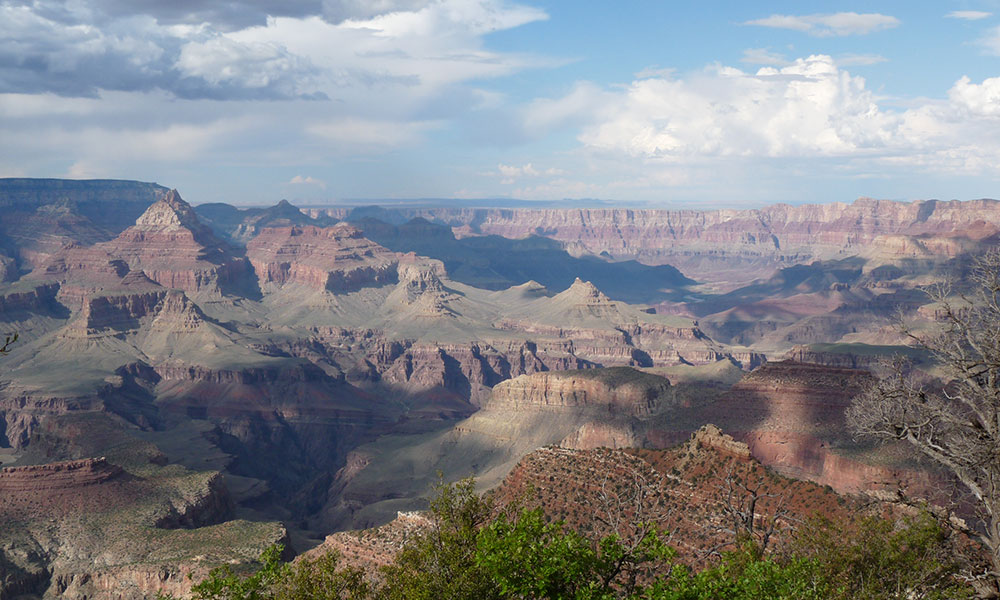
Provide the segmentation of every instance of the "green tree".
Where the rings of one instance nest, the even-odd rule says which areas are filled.
[[[662,541],[658,532],[652,531],[634,548],[629,548],[615,535],[606,536],[597,545],[577,532],[567,529],[563,522],[545,524],[541,510],[525,510],[512,519],[503,514],[479,532],[476,561],[502,598],[576,600],[628,597],[639,591],[643,573],[651,579],[657,567],[668,567],[676,553]]]
[[[449,485],[442,482],[437,485],[437,496],[430,505],[430,525],[428,529],[400,551],[392,564],[383,569],[384,583],[378,595],[388,600],[488,600],[501,598],[476,559],[478,530],[493,517],[494,504],[489,497],[481,497],[474,492],[474,482],[471,478]]]
[[[192,587],[192,599],[197,600],[365,600],[371,597],[371,588],[365,580],[363,571],[352,567],[341,568],[337,552],[329,552],[314,558],[302,558],[291,564],[282,561],[283,546],[275,545],[266,549],[258,560],[260,567],[251,574],[243,576],[234,572],[229,565],[213,569],[206,578]],[[159,594],[157,600],[173,600],[170,596]]]
[[[192,587],[192,597],[196,600],[270,600],[273,596],[273,586],[287,576],[290,567],[280,559],[284,548],[280,545],[274,545],[264,551],[259,560],[261,567],[251,575],[243,577],[235,573],[229,564],[212,570],[207,578]]]
[[[371,597],[372,590],[365,578],[363,570],[353,567],[341,567],[339,563],[339,554],[330,551],[313,558],[299,557],[273,586],[275,600],[364,600]]]
[[[675,566],[668,577],[660,577],[638,597],[644,600],[827,600],[828,588],[814,560],[799,558],[779,560],[774,557],[761,557],[759,549],[753,543],[747,543],[738,550],[723,552],[719,564],[696,573],[683,566]]]
[[[813,518],[798,530],[793,545],[795,554],[813,559],[818,572],[829,585],[828,597],[832,600],[880,600],[955,599],[971,597],[971,588],[956,578],[962,568],[949,533],[930,513],[922,512],[915,516],[902,518],[899,522],[873,516],[862,519],[856,524],[839,523],[819,516]]]

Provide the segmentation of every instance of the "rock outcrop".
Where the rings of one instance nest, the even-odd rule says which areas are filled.
[[[704,408],[700,417],[703,421],[717,423],[737,440],[747,445],[752,455],[766,465],[784,474],[830,486],[842,493],[877,493],[894,490],[901,485],[919,493],[927,491],[934,476],[900,459],[906,455],[891,447],[869,448],[861,447],[852,439],[845,420],[845,412],[852,399],[871,380],[871,375],[863,370],[782,361],[769,363],[744,377],[716,402]]]
[[[602,410],[613,414],[640,417],[648,416],[657,410],[658,404],[666,394],[670,386],[668,381],[661,377],[640,372],[627,367],[595,370],[544,372],[521,376],[495,385],[491,397],[484,408],[496,411],[552,410],[567,409],[589,409]]]
[[[21,499],[28,500],[30,496],[42,492],[42,496],[36,496],[30,500],[35,503],[41,499],[47,500],[46,494],[55,490],[68,494],[75,494],[74,490],[80,487],[100,484],[122,474],[123,470],[119,467],[109,463],[103,457],[70,461],[66,461],[32,466],[16,467],[8,467],[0,469],[0,502],[11,502]]]
[[[322,229],[313,225],[265,228],[247,244],[247,254],[261,284],[299,284],[316,289],[339,293],[349,292],[363,287],[395,282],[398,259],[395,254],[364,238],[358,230],[348,225],[344,224]]]
[[[219,293],[227,286],[240,284],[249,272],[244,259],[233,255],[223,242],[198,220],[193,210],[174,189],[163,197],[153,204],[136,221],[135,225],[126,229],[113,240],[99,245],[99,249],[126,263],[130,270],[141,270],[152,280],[167,288],[181,289],[190,294],[205,291]]]

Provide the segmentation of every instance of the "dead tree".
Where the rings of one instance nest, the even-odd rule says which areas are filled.
[[[747,463],[738,468],[738,463],[731,463],[717,486],[717,500],[723,523],[714,527],[718,531],[728,533],[732,538],[704,551],[706,556],[719,554],[726,547],[743,547],[749,543],[757,556],[763,556],[771,545],[776,534],[791,526],[792,517],[785,505],[785,495],[766,491],[768,476],[766,472],[755,473],[751,464]]]
[[[872,383],[854,400],[847,415],[849,425],[858,433],[888,440],[903,440],[946,470],[969,492],[976,510],[977,521],[967,532],[988,551],[991,567],[981,574],[981,583],[988,584],[993,597],[1000,595],[1000,249],[994,249],[975,260],[964,287],[956,294],[950,285],[937,286],[927,291],[936,308],[941,327],[934,333],[921,333],[901,325],[902,330],[916,346],[929,352],[943,373],[944,385],[931,386],[920,383],[902,361],[895,361],[888,375]]]
[[[12,345],[18,340],[18,334],[16,333],[5,335],[5,341],[1,347],[0,345],[0,355],[3,355],[9,353]]]
[[[618,579],[626,591],[635,590],[639,581],[651,577],[658,565],[644,557],[643,547],[654,540],[665,543],[670,537],[664,534],[664,526],[672,511],[665,504],[666,495],[664,490],[663,477],[656,469],[641,459],[634,458],[622,462],[620,471],[613,473],[614,467],[606,471],[598,494],[599,506],[594,518],[606,535],[616,535],[624,550],[614,566],[604,576],[606,586]]]

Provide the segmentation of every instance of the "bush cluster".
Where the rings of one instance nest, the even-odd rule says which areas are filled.
[[[947,534],[927,513],[895,522],[873,517],[848,525],[817,517],[799,527],[789,552],[767,555],[747,540],[708,567],[696,572],[680,563],[676,552],[655,527],[642,528],[643,535],[626,540],[613,534],[596,541],[568,528],[563,522],[547,523],[541,510],[497,510],[489,498],[474,493],[472,480],[441,486],[431,509],[431,526],[399,552],[393,562],[374,577],[355,567],[341,566],[335,553],[289,563],[281,562],[281,547],[273,547],[262,555],[259,569],[247,578],[236,575],[228,566],[217,569],[192,589],[196,600],[618,600],[808,600],[957,599],[971,597],[971,589],[956,577],[959,571]]]

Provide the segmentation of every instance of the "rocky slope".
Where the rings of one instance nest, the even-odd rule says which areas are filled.
[[[568,525],[594,540],[614,532],[627,541],[635,534],[638,522],[652,522],[670,533],[670,544],[679,549],[681,561],[696,567],[713,561],[712,552],[734,547],[735,537],[726,507],[749,500],[735,482],[745,482],[753,488],[760,482],[754,516],[762,522],[780,513],[771,542],[777,548],[788,542],[792,525],[816,514],[846,520],[863,512],[863,503],[815,484],[774,475],[753,459],[747,446],[710,425],[699,430],[678,447],[669,450],[573,449],[555,446],[540,448],[523,456],[493,492],[500,508],[513,501],[523,508],[540,508],[549,520],[564,520]],[[389,563],[402,546],[431,523],[419,512],[400,511],[393,521],[378,528],[332,534],[309,555],[336,550],[346,563],[373,571],[377,565]],[[730,485],[735,496],[729,497]]]
[[[60,598],[79,600],[98,598],[153,598],[159,591],[187,594],[193,581],[188,576],[203,577],[214,564],[248,562],[268,544],[282,540],[285,531],[278,525],[232,520],[233,505],[218,473],[196,473],[174,466],[162,467],[165,458],[153,447],[115,433],[118,444],[111,456],[0,469],[0,522],[5,523],[0,548],[0,596]],[[108,430],[98,422],[90,433],[100,435]]]

